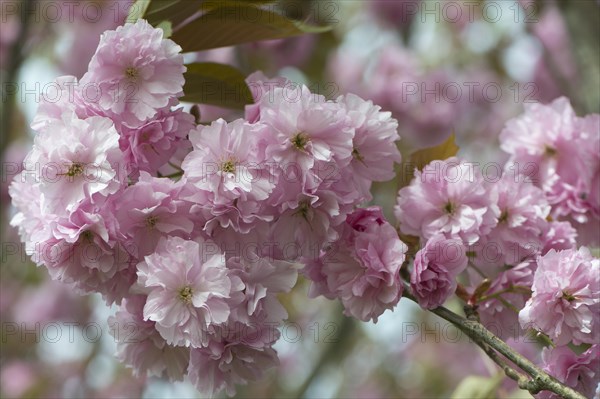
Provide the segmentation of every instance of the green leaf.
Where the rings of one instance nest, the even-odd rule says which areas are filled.
[[[164,33],[164,38],[169,38],[172,34],[172,25],[170,21],[166,20],[161,22],[155,27],[162,29]]]
[[[138,19],[143,18],[149,6],[150,6],[151,0],[136,0],[131,6],[127,17],[126,22],[135,23]]]
[[[473,297],[478,299],[482,297],[489,289],[490,288],[492,283],[490,279],[485,278],[481,283],[475,290],[473,294]]]
[[[185,0],[154,0],[146,10],[144,17],[151,25],[156,26],[164,21],[170,21],[173,27],[177,27],[187,19],[200,11],[205,12],[211,9],[217,8],[231,3],[258,4],[270,3],[277,0],[252,1],[218,0],[203,1]]]
[[[253,99],[252,94],[245,81],[245,76],[238,70],[232,66],[215,63],[208,62],[204,63],[195,63],[187,65],[187,71],[185,75],[184,97],[180,100],[194,103],[207,104],[236,109],[243,109],[245,105],[253,103]]]
[[[172,39],[182,47],[184,52],[190,52],[264,40],[279,39],[309,33],[320,33],[330,30],[330,27],[321,27],[308,25],[301,22],[292,20],[270,10],[260,8],[250,3],[226,2],[225,6],[211,9],[195,20],[175,31]]]
[[[463,399],[467,398],[472,399],[495,399],[496,395],[495,392],[504,378],[504,374],[499,372],[496,376],[489,378],[478,376],[469,376],[462,380],[451,396],[452,399]]]
[[[144,17],[151,25],[156,26],[165,21],[170,21],[173,28],[176,27],[199,10],[203,4],[196,1],[186,0],[153,0],[151,4],[147,9],[144,15]]]
[[[453,132],[445,142],[437,146],[415,151],[410,157],[410,163],[420,170],[422,170],[424,166],[435,160],[444,160],[456,155],[459,149],[459,148],[455,143],[455,136]]]

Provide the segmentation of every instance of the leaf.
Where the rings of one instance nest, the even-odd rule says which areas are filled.
[[[270,10],[260,8],[250,3],[225,2],[225,6],[211,9],[198,18],[180,28],[175,30],[172,39],[182,47],[184,52],[190,52],[264,40],[279,39],[309,33],[319,33],[327,31],[332,28],[307,25],[301,22],[292,20]]]
[[[147,9],[144,15],[144,17],[151,25],[156,26],[165,21],[170,21],[173,28],[175,28],[198,11],[199,11],[202,5],[203,4],[196,1],[182,0],[153,0],[151,4]]]
[[[415,151],[410,157],[410,163],[420,170],[422,170],[424,166],[435,160],[444,160],[456,155],[459,149],[459,148],[455,143],[455,135],[453,132],[445,142],[437,146]]]
[[[187,71],[185,75],[184,97],[180,100],[188,102],[214,105],[228,108],[239,109],[243,109],[245,105],[253,103],[253,99],[252,94],[245,81],[245,76],[238,70],[232,66],[216,63],[207,62],[205,63],[195,63],[187,65]]]
[[[462,380],[450,397],[453,399],[463,399],[467,398],[472,399],[495,399],[496,397],[495,392],[504,378],[504,374],[499,372],[496,376],[489,378],[477,376],[469,376]]]
[[[399,232],[399,239],[407,245],[406,258],[407,260],[414,257],[420,249],[420,238],[416,236],[409,235],[405,235]]]
[[[135,23],[138,19],[143,18],[147,10],[151,3],[151,0],[136,0],[131,6],[129,10],[128,17],[127,15],[126,22]]]
[[[473,298],[479,299],[488,291],[492,284],[491,280],[490,280],[486,278],[481,283],[475,290],[473,294]]]
[[[170,21],[166,20],[158,24],[156,27],[162,29],[164,33],[163,36],[165,38],[169,38],[172,34],[172,25]]]
[[[471,296],[464,286],[458,283],[455,293],[459,298],[465,302],[467,302],[470,300]]]

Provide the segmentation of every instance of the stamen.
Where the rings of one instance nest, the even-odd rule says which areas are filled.
[[[295,134],[291,139],[291,142],[294,147],[299,150],[303,150],[310,140],[309,136],[306,134],[302,132]]]
[[[179,291],[178,295],[180,300],[187,304],[191,304],[192,302],[193,294],[192,290],[190,286],[186,286],[182,288]]]
[[[128,67],[125,71],[125,74],[128,79],[132,81],[136,81],[139,75],[138,71],[136,68],[132,67]]]

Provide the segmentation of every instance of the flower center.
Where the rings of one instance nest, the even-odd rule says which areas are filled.
[[[92,242],[93,238],[93,234],[91,231],[87,230],[81,233],[81,239],[87,242]]]
[[[566,291],[563,291],[562,294],[562,298],[563,298],[569,302],[573,302],[576,298],[575,296]]]
[[[365,161],[364,160],[364,158],[360,153],[357,148],[353,148],[352,153],[353,158],[361,162]]]
[[[508,219],[509,215],[507,210],[504,210],[501,214],[498,220],[498,223],[506,222]]]
[[[84,166],[83,164],[78,162],[73,162],[66,173],[67,176],[71,177],[75,177],[80,175],[83,174],[84,170]]]
[[[129,67],[125,69],[125,74],[128,79],[132,81],[136,81],[139,75],[137,68],[133,67]]]
[[[555,156],[557,154],[557,150],[554,148],[549,146],[545,146],[545,155],[546,155],[550,157]]]
[[[158,220],[159,219],[155,216],[151,215],[146,218],[146,226],[150,228],[154,228]]]
[[[300,132],[295,135],[291,138],[291,142],[294,147],[299,150],[303,150],[310,140],[309,136],[305,133],[304,132]]]
[[[191,304],[192,302],[193,293],[191,287],[189,286],[185,286],[179,290],[178,295],[180,300],[187,304]]]
[[[293,214],[295,215],[299,215],[308,221],[307,217],[308,215],[309,210],[311,207],[309,203],[309,201],[305,200],[306,201],[302,201],[299,203],[298,210]]]
[[[236,168],[235,167],[235,163],[232,161],[234,160],[230,160],[223,162],[221,165],[221,170],[226,173],[234,173]]]
[[[449,214],[452,215],[453,215],[456,209],[456,207],[451,201],[447,202],[444,208],[444,211]]]

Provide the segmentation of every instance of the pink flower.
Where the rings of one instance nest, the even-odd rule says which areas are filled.
[[[518,315],[514,309],[522,309],[530,296],[530,290],[533,280],[533,276],[536,268],[536,264],[534,260],[527,260],[513,266],[508,266],[500,268],[494,268],[496,272],[501,271],[498,275],[494,277],[491,285],[484,295],[492,297],[479,303],[479,313],[482,323],[495,334],[503,339],[514,338],[525,333],[520,329],[518,321]],[[494,294],[501,295],[498,297],[493,297]],[[513,306],[507,306],[507,303]]]
[[[149,295],[144,308],[144,319],[156,322],[156,328],[169,345],[199,347],[208,345],[208,330],[210,326],[226,322],[231,311],[227,302],[232,289],[232,285],[223,254],[219,252],[216,244],[200,239],[196,241],[188,241],[175,236],[160,239],[155,253],[147,256],[138,266],[138,284]]]
[[[79,107],[77,102],[78,96],[78,82],[76,77],[72,76],[62,76],[55,79],[41,98],[38,108],[30,126],[34,131],[41,131],[51,123],[61,122],[63,112],[77,112]]]
[[[396,141],[400,139],[397,132],[398,122],[392,118],[390,112],[382,112],[380,107],[353,94],[337,98],[338,103],[344,106],[350,119],[350,125],[356,130],[352,142],[353,146],[351,163],[344,170],[364,198],[370,198],[370,187],[372,181],[385,181],[395,177],[394,163],[400,163],[402,157],[396,146]]]
[[[117,240],[117,235],[114,229],[115,223],[112,209],[108,206],[86,202],[67,216],[55,216],[51,219],[47,218],[45,227],[36,229],[29,238],[26,249],[36,264],[46,266],[52,279],[61,281],[74,287],[79,293],[86,294],[99,291],[108,303],[119,302],[128,292],[135,279],[134,267],[132,263],[135,259],[131,255],[126,244]]]
[[[139,259],[153,252],[160,238],[167,235],[177,235],[187,239],[194,228],[194,224],[189,215],[191,203],[180,198],[180,194],[184,186],[183,182],[174,182],[169,179],[152,177],[146,172],[141,172],[138,182],[111,198],[116,208],[120,228],[123,234],[135,243]]]
[[[402,291],[402,285],[400,281],[399,270],[405,258],[406,246],[399,238],[394,228],[384,220],[380,207],[371,207],[364,210],[359,210],[353,214],[348,215],[342,238],[333,249],[333,253],[323,259],[322,273],[327,276],[327,284],[330,291],[340,298],[345,308],[344,313],[364,321],[373,320],[377,322],[378,317],[387,309],[392,309],[400,299]]]
[[[80,81],[83,86],[91,85],[96,88],[96,93],[87,95],[87,102],[113,118],[122,121],[130,127],[137,127],[156,115],[157,111],[170,105],[174,98],[181,95],[184,82],[183,74],[186,69],[183,64],[183,56],[179,54],[182,48],[169,39],[163,39],[163,31],[159,28],[153,28],[146,20],[139,20],[134,23],[128,23],[112,31],[106,31],[102,36],[96,52],[89,64],[88,71]]]
[[[496,224],[499,212],[496,204],[497,200],[494,193],[488,190],[479,171],[474,165],[456,158],[450,158],[444,161],[436,160],[424,167],[422,171],[415,170],[415,177],[410,184],[399,191],[395,214],[400,223],[400,229],[405,234],[415,235],[427,239],[441,232],[448,238],[455,238],[460,239],[466,244],[472,244],[478,241],[481,236],[489,233]]]
[[[151,174],[155,174],[164,165],[168,162],[178,149],[189,147],[187,136],[188,132],[195,126],[193,116],[179,109],[174,111],[160,111],[156,117],[136,128],[129,128],[123,125],[121,129],[120,147],[123,152],[127,168],[136,175],[141,171],[145,171]]]
[[[410,280],[412,291],[419,303],[423,308],[432,309],[442,305],[455,291],[457,286],[456,278],[467,266],[467,259],[464,246],[460,240],[452,239],[447,239],[442,235],[436,235],[427,241],[425,247],[418,251],[415,257],[413,271],[412,269]]]
[[[567,98],[561,97],[546,105],[536,103],[530,104],[525,104],[525,113],[522,115],[507,122],[505,129],[500,133],[501,148],[506,152],[512,155],[512,159],[524,165],[528,161],[534,162],[540,166],[545,159],[549,159],[562,148],[568,148],[570,141],[578,138],[575,129],[575,120],[576,116]]]
[[[327,277],[323,271],[324,264],[327,262],[327,258],[330,253],[326,250],[322,250],[317,258],[302,259],[302,263],[305,265],[302,271],[303,275],[311,281],[308,293],[308,298],[315,298],[319,296],[323,296],[328,299],[335,299],[335,294],[329,290],[327,283]],[[334,254],[336,252],[334,248]]]
[[[250,123],[254,123],[260,120],[260,106],[263,97],[268,97],[273,96],[274,90],[276,88],[282,88],[288,85],[293,85],[285,78],[281,77],[269,78],[264,75],[261,71],[258,71],[253,73],[246,78],[246,82],[252,94],[254,100],[253,104],[246,105],[245,110],[245,119]]]
[[[35,174],[41,195],[43,212],[62,213],[74,211],[84,199],[93,199],[94,194],[105,196],[115,193],[123,184],[125,177],[122,154],[118,145],[119,136],[110,119],[101,117],[91,117],[84,120],[77,118],[73,112],[66,112],[61,115],[61,119],[44,126],[36,136],[33,149],[24,161],[25,169],[28,174]]]
[[[554,348],[544,348],[542,355],[543,369],[561,382],[581,393],[588,398],[597,397],[597,388],[600,383],[600,345],[595,344],[580,355],[575,354],[569,347],[565,346]],[[559,399],[559,396],[549,391],[542,391],[535,397],[539,399]]]
[[[255,254],[250,254],[245,251],[244,256],[233,257],[226,262],[232,274],[240,278],[244,285],[244,301],[236,313],[235,320],[249,324],[250,318],[262,312],[264,317],[273,322],[279,322],[287,317],[287,312],[279,302],[277,298],[277,294],[290,291],[296,283],[297,275],[297,269],[292,263],[276,260],[268,260]]]
[[[272,346],[279,337],[278,327],[288,315],[276,296],[283,292],[289,292],[295,284],[297,276],[297,269],[295,265],[282,261],[268,261],[255,253],[245,253],[244,257],[234,256],[227,261],[227,265],[231,272],[233,281],[235,276],[242,284],[243,290],[231,296],[228,303],[232,306],[230,317],[226,325],[215,326],[207,347],[192,349],[189,377],[192,383],[201,391],[212,396],[223,389],[230,395],[235,394],[235,384],[242,384],[259,379],[267,369],[278,364],[278,359]]]
[[[554,221],[546,224],[543,231],[542,241],[543,245],[541,251],[541,255],[544,255],[552,249],[559,251],[569,249],[576,249],[577,245],[576,240],[577,232],[569,222],[558,222]]]
[[[501,255],[503,264],[514,265],[524,260],[524,257],[534,254],[540,251],[542,245],[540,238],[547,223],[550,207],[545,198],[543,191],[522,179],[515,181],[515,177],[505,173],[501,180],[492,185],[491,189],[498,200],[497,204],[500,212],[497,224],[487,236],[486,241],[498,246]]]
[[[578,223],[585,224],[591,221],[597,223],[600,218],[600,206],[597,191],[600,168],[600,114],[593,114],[577,118],[567,98],[561,97],[547,105],[537,104],[526,104],[524,114],[507,122],[506,126],[500,136],[502,149],[511,155],[508,167],[533,178],[535,183],[543,189],[552,207],[552,216],[559,219],[569,217]]]
[[[519,320],[523,328],[533,327],[545,333],[558,345],[564,345],[572,341],[576,345],[582,343],[596,343],[600,337],[600,260],[593,258],[586,247],[582,247],[578,250],[565,250],[561,251],[551,250],[544,256],[539,256],[537,260],[538,267],[535,273],[532,289],[533,294],[519,314]]]
[[[327,162],[334,161],[341,167],[346,165],[350,162],[352,150],[352,139],[355,131],[349,126],[345,108],[333,102],[325,101],[325,97],[312,94],[306,86],[287,86],[273,89],[273,95],[262,97],[260,105],[260,122],[270,127],[271,137],[266,148],[266,156],[280,164],[290,164],[297,165],[306,180],[310,170]]]
[[[276,351],[269,347],[259,348],[240,343],[224,343],[212,342],[208,347],[192,349],[189,370],[189,379],[199,391],[207,395],[212,396],[224,389],[229,396],[236,395],[235,384],[243,384],[260,379],[266,370],[279,364]]]
[[[258,139],[264,126],[248,124],[241,119],[228,123],[221,119],[205,127],[198,127],[189,134],[195,149],[184,159],[182,166],[187,183],[201,193],[193,193],[189,198],[208,211],[206,218],[210,222],[216,218],[223,227],[232,226],[237,230],[248,231],[256,219],[271,220],[272,216],[263,212],[262,202],[267,199],[274,186],[274,182],[265,161],[264,151],[259,148]]]
[[[126,299],[114,316],[109,317],[108,322],[111,334],[115,339],[117,343],[116,357],[122,362],[133,369],[134,375],[138,377],[146,375],[162,378],[166,377],[171,381],[181,381],[187,371],[190,354],[189,348],[169,346],[155,328],[155,322],[143,320],[143,310],[146,299],[144,295],[133,295]]]
[[[18,173],[9,186],[9,194],[12,200],[12,204],[17,211],[10,221],[10,225],[17,228],[21,241],[25,243],[28,248],[31,244],[35,244],[36,240],[32,239],[32,236],[40,234],[40,232],[48,229],[48,222],[56,217],[42,211],[42,197],[39,184],[31,183],[32,177],[35,181],[36,176],[26,176],[28,174]],[[32,250],[27,250],[28,255],[32,253]]]
[[[300,257],[311,258],[319,257],[321,247],[338,239],[338,233],[333,227],[340,224],[340,211],[335,192],[324,190],[311,194],[299,194],[295,201],[285,202],[278,219],[271,226],[271,240],[277,247],[283,251],[285,260],[292,261]]]

